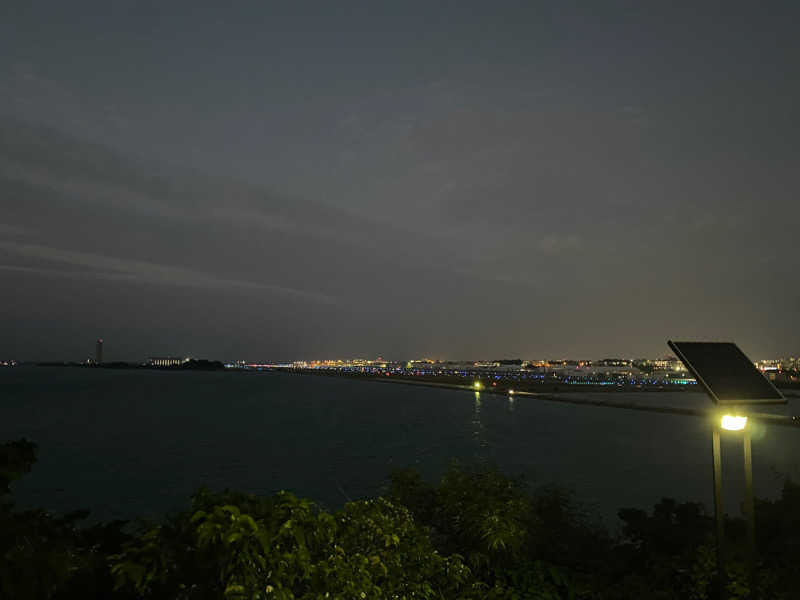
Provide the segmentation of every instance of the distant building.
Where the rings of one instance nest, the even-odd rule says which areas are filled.
[[[652,366],[655,370],[674,371],[681,371],[685,370],[683,363],[675,357],[670,356],[650,361]]]
[[[190,360],[190,358],[174,357],[149,357],[147,365],[165,367],[169,366],[178,366]]]
[[[771,371],[764,374],[771,381],[775,383],[795,383],[800,382],[800,376],[795,374],[783,371]]]
[[[96,364],[103,364],[103,339],[97,339],[96,344],[95,360]]]
[[[595,365],[610,367],[608,366],[619,367],[627,367],[632,366],[633,361],[625,359],[615,358],[606,358],[594,362]]]

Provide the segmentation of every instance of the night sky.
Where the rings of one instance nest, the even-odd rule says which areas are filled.
[[[207,358],[268,360],[337,357],[545,358],[664,355],[668,338],[733,340],[754,359],[800,353],[800,199],[798,195],[800,113],[799,3],[714,3],[714,8],[646,2],[249,2],[4,2],[0,5],[0,358],[81,360],[93,354],[96,337],[106,339],[105,360],[141,360],[149,355],[186,354]]]

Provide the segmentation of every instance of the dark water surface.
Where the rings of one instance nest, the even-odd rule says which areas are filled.
[[[663,495],[711,503],[710,429],[703,419],[554,403],[519,396],[511,403],[507,397],[440,389],[301,375],[222,372],[173,372],[64,368],[27,367],[0,370],[0,440],[25,437],[40,444],[39,463],[14,489],[20,505],[62,511],[86,507],[98,519],[156,516],[186,506],[191,493],[199,486],[271,494],[284,488],[335,509],[348,499],[380,494],[391,469],[413,465],[429,478],[439,477],[452,460],[493,462],[508,474],[525,474],[534,484],[557,483],[574,488],[578,499],[616,528],[615,513],[620,506],[649,507]],[[800,430],[769,427],[753,432],[756,494],[775,497],[785,475],[800,476]],[[727,511],[739,515],[742,449],[736,434],[724,434],[723,451]],[[652,393],[648,394],[608,394],[607,398],[675,406],[710,405],[705,396],[695,393]]]

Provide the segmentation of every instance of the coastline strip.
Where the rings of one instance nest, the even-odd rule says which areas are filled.
[[[711,420],[717,420],[723,411],[711,409],[698,409],[679,407],[645,405],[629,402],[609,401],[547,393],[520,391],[514,391],[514,398],[523,396],[544,401],[589,406],[630,410],[704,418]],[[362,377],[353,377],[348,379],[373,382],[420,386],[499,395],[508,395],[507,389],[498,389],[486,388],[477,391],[473,386],[449,383],[442,383],[427,381],[416,381],[398,378]],[[759,413],[747,412],[747,416],[754,421],[771,425],[800,428],[800,416],[789,416],[766,413]],[[336,377],[336,375],[321,373],[314,373],[318,375]],[[726,412],[733,410],[729,408]]]

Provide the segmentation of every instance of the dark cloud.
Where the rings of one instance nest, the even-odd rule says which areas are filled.
[[[298,357],[333,355],[445,356],[659,354],[668,336],[735,339],[754,354],[795,353],[800,342],[794,326],[800,297],[794,239],[797,227],[798,103],[796,5],[727,5],[724,11],[587,3],[404,3],[393,8],[360,3],[269,5],[248,2],[223,11],[216,3],[111,5],[92,1],[48,6],[12,2],[0,11],[0,272],[3,284],[0,355],[72,358],[103,334],[110,357],[135,358],[168,349],[221,357]]]

